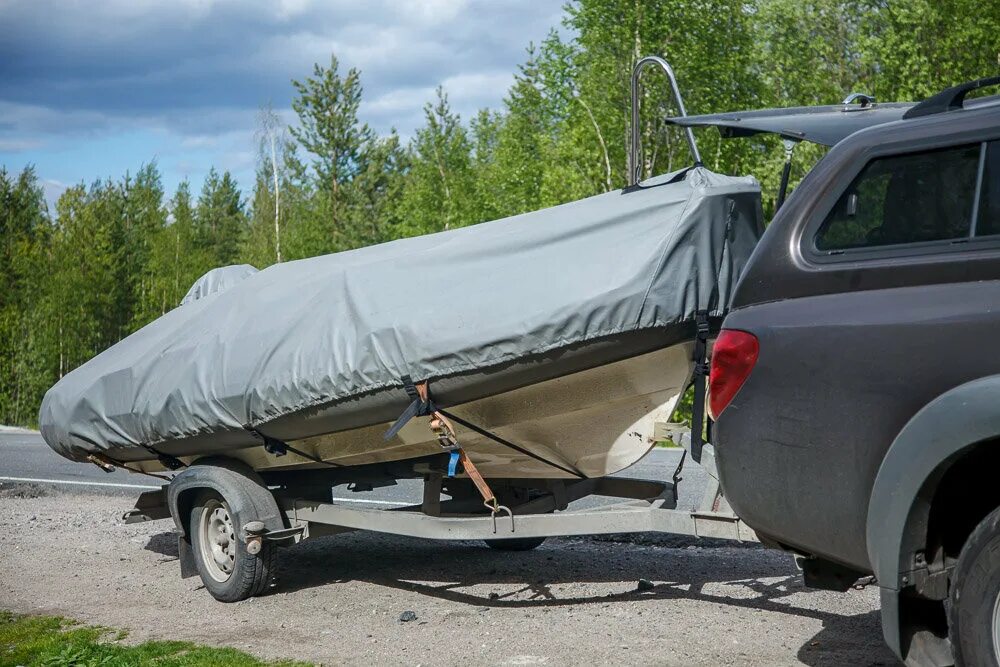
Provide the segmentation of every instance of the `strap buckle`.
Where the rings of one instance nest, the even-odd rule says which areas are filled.
[[[100,468],[106,473],[111,473],[116,470],[117,466],[111,462],[104,455],[96,453],[87,454],[86,460],[94,464]]]
[[[447,451],[456,451],[460,446],[453,429],[444,419],[435,416],[430,423],[430,427],[437,437],[440,446]]]
[[[696,312],[695,318],[697,335],[700,338],[708,339],[707,338],[710,331],[709,314],[707,310],[701,310]]]

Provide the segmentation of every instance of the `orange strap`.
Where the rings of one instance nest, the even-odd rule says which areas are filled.
[[[481,474],[472,462],[464,449],[460,448],[458,450],[460,461],[466,473],[473,482],[482,496],[485,503],[495,509],[497,506],[497,501],[495,496],[487,483]]]
[[[434,411],[431,416],[430,427],[438,436],[443,446],[450,449],[457,449],[460,461],[465,472],[472,481],[483,498],[485,504],[495,509],[499,506],[495,495],[464,449],[460,447],[454,427],[449,419],[438,411]],[[429,398],[428,381],[422,381],[414,385],[421,401],[427,402]]]

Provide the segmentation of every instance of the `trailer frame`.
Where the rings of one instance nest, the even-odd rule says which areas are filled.
[[[720,488],[712,445],[704,443],[700,465],[706,472],[707,483],[696,509],[677,509],[680,476],[689,458],[690,433],[675,424],[663,423],[655,425],[658,439],[671,439],[685,449],[671,480],[651,480],[611,476],[598,478],[529,480],[533,487],[519,502],[510,502],[511,516],[485,513],[481,501],[473,497],[441,498],[448,479],[443,472],[420,463],[413,466],[415,474],[423,477],[423,497],[420,503],[383,509],[362,507],[317,499],[314,493],[297,493],[292,483],[270,489],[256,473],[240,477],[233,460],[207,460],[194,466],[159,489],[143,493],[123,518],[126,524],[173,517],[177,528],[182,578],[198,574],[197,551],[192,548],[191,533],[196,529],[187,525],[189,508],[178,501],[179,490],[214,490],[230,501],[238,516],[238,539],[251,557],[266,549],[289,546],[316,537],[363,531],[434,540],[480,540],[496,548],[519,543],[517,550],[534,548],[546,538],[637,533],[658,533],[744,542],[758,542],[757,536],[731,509]],[[570,508],[570,503],[596,495],[618,501],[594,507]],[[262,507],[264,502],[274,511],[246,510]],[[365,490],[372,484],[355,484]],[[191,482],[193,472],[199,481]]]

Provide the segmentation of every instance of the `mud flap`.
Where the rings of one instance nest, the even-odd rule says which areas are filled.
[[[195,577],[198,573],[192,546],[190,542],[184,535],[178,534],[178,552],[180,567],[181,579]]]

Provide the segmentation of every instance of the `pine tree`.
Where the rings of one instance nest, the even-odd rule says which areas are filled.
[[[302,221],[304,235],[315,239],[317,253],[346,249],[381,241],[387,237],[386,228],[392,227],[391,213],[396,210],[395,203],[386,199],[399,196],[398,179],[402,164],[402,157],[397,138],[392,135],[382,140],[358,116],[362,92],[359,71],[352,68],[341,78],[337,58],[331,55],[330,67],[325,68],[316,63],[312,77],[292,82],[297,94],[291,106],[299,118],[300,126],[291,128],[292,135],[311,157],[312,177],[319,201],[307,210],[308,217]]]
[[[28,424],[34,421],[40,397],[48,385],[49,377],[45,364],[46,326],[39,312],[40,288],[44,273],[45,252],[51,233],[43,192],[33,168],[28,167],[14,177],[0,166],[0,278],[4,287],[0,291],[0,423]]]
[[[476,221],[473,203],[475,188],[472,164],[472,145],[458,115],[451,111],[445,91],[440,87],[436,90],[437,100],[424,106],[425,125],[417,130],[409,148],[409,164],[400,204],[401,232],[407,235],[423,234],[466,225]]]
[[[206,177],[195,211],[196,235],[199,246],[206,254],[213,266],[225,266],[238,262],[239,250],[246,226],[241,193],[235,180],[227,170],[220,176],[213,166]]]

